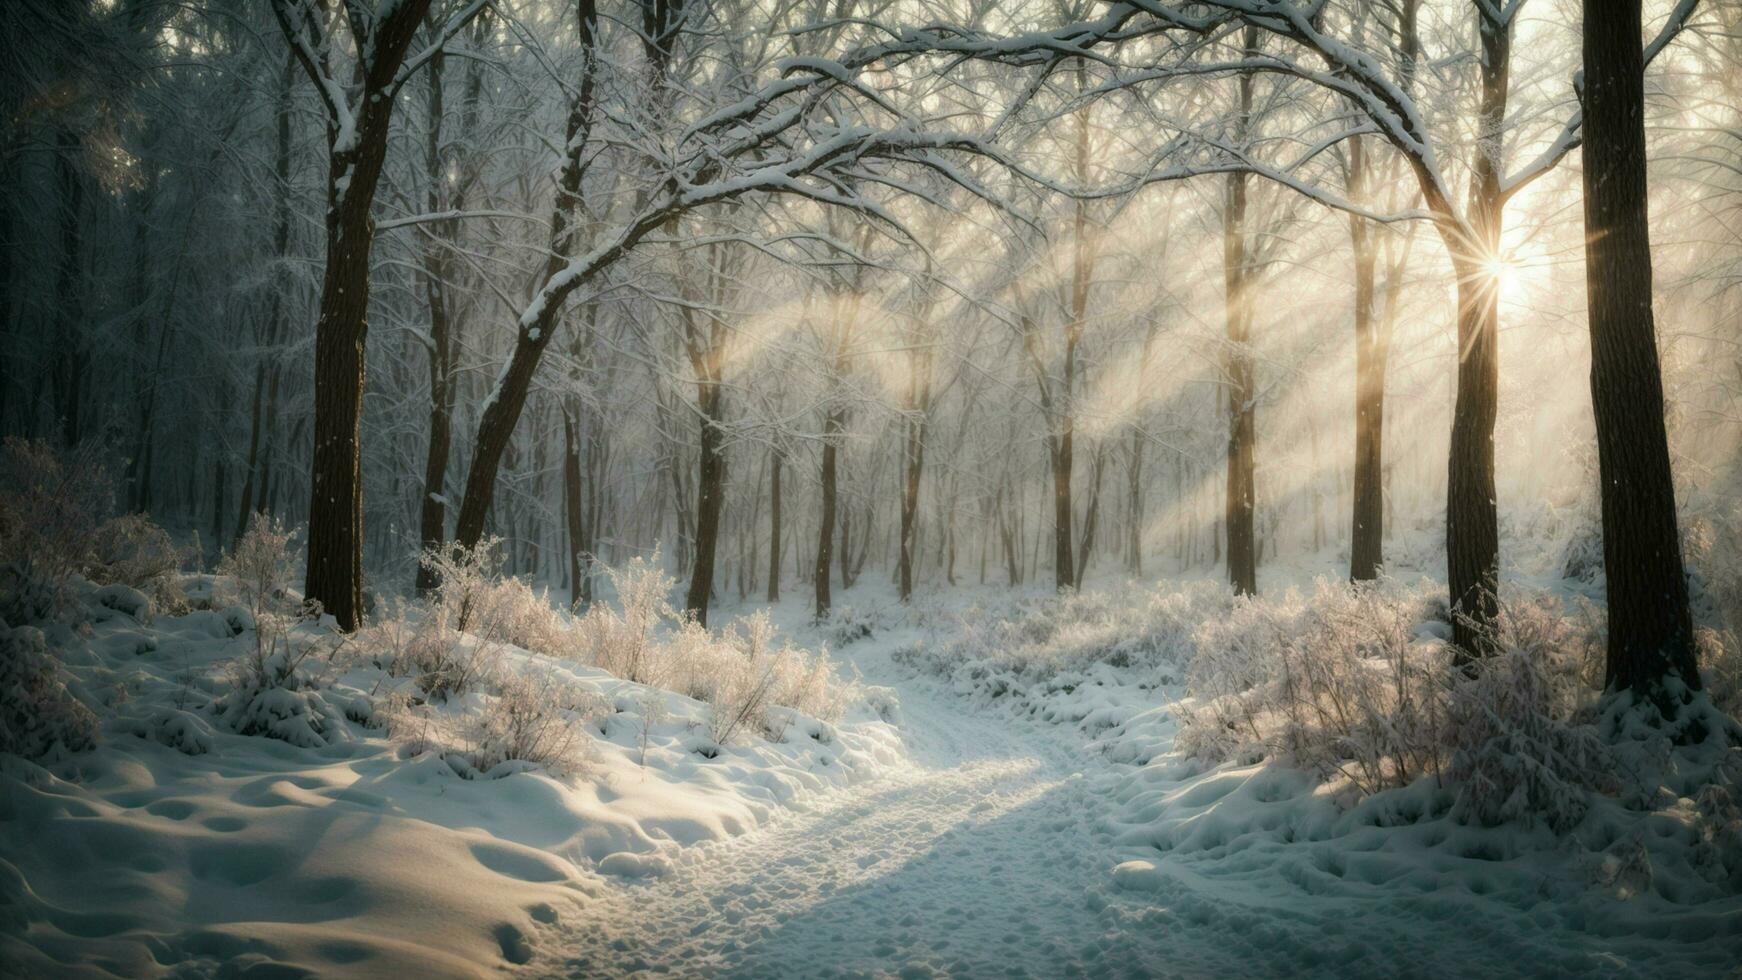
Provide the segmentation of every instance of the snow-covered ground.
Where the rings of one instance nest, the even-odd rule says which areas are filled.
[[[881,583],[862,583],[826,624],[808,624],[805,596],[789,596],[773,613],[784,634],[861,672],[860,700],[837,724],[795,717],[774,740],[745,735],[716,746],[706,736],[708,706],[574,663],[508,650],[509,671],[552,671],[605,708],[588,715],[587,750],[566,773],[510,763],[483,779],[429,746],[353,720],[324,748],[229,733],[186,707],[223,691],[224,669],[250,642],[218,611],[140,621],[111,609],[87,631],[52,635],[79,695],[108,708],[100,747],[42,767],[9,758],[0,774],[0,957],[9,976],[176,975],[466,976],[510,971],[542,976],[1342,976],[1728,975],[1742,959],[1742,823],[1726,800],[1678,799],[1641,813],[1600,805],[1569,835],[1526,824],[1483,828],[1453,817],[1450,795],[1424,782],[1351,801],[1307,772],[1241,759],[1207,765],[1176,746],[1188,689],[1170,637],[1220,601],[1207,583],[1138,589],[1109,582],[1081,600],[1088,613],[1070,620],[1042,593],[968,587],[901,607]],[[356,662],[322,683],[335,704],[397,682],[384,671]],[[461,718],[489,707],[476,693],[443,710]],[[188,755],[175,744],[202,739],[209,751]]]

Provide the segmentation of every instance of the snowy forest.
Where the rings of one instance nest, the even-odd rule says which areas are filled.
[[[12,0],[0,4],[0,966],[4,976],[1394,976],[1729,975],[1742,960],[1742,1],[1676,0]]]

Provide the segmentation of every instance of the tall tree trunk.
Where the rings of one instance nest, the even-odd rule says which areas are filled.
[[[821,461],[821,510],[817,552],[813,575],[815,595],[815,615],[819,620],[829,613],[831,600],[830,589],[832,551],[837,509],[837,470],[836,447],[844,427],[841,409],[831,408],[826,416]]]
[[[59,200],[60,253],[57,264],[54,317],[55,381],[56,404],[61,440],[67,447],[76,446],[82,436],[79,417],[84,366],[83,343],[79,323],[82,244],[83,181],[75,163],[80,144],[72,130],[63,127],[57,133],[54,169]]]
[[[443,244],[433,237],[438,233],[447,236],[458,230],[453,222],[440,222],[436,232],[423,232],[420,274],[429,316],[430,347],[428,354],[430,393],[429,429],[424,478],[420,504],[419,536],[422,549],[433,552],[443,545],[446,527],[445,478],[451,443],[451,417],[454,398],[451,374],[454,362],[447,283],[449,262]],[[444,110],[443,82],[445,59],[440,51],[433,56],[426,71],[426,116],[424,161],[427,209],[431,213],[441,212],[448,203],[444,190],[448,179],[442,149]],[[418,594],[425,594],[439,584],[434,569],[420,562],[415,582]],[[452,202],[455,209],[463,208],[463,198]]]
[[[1497,416],[1498,374],[1497,347],[1499,287],[1493,264],[1499,262],[1503,215],[1501,150],[1509,82],[1511,22],[1497,25],[1478,9],[1483,56],[1480,66],[1481,86],[1467,230],[1462,232],[1442,226],[1458,280],[1459,363],[1449,457],[1446,535],[1450,596],[1454,612],[1454,639],[1459,664],[1469,670],[1474,660],[1495,650],[1494,625],[1498,615],[1498,529],[1493,437]]]
[[[781,547],[781,507],[782,503],[781,484],[782,456],[777,450],[770,453],[771,482],[770,503],[771,527],[767,590],[767,602],[774,603],[779,601],[779,594]]]
[[[542,301],[523,312],[517,325],[515,346],[501,376],[486,399],[479,423],[453,540],[465,547],[475,547],[481,537],[493,502],[495,486],[502,460],[527,400],[533,377],[544,351],[555,334],[560,303]],[[576,243],[575,215],[586,165],[597,68],[596,52],[597,18],[595,0],[577,0],[576,13],[583,63],[566,123],[566,153],[553,205],[550,245],[540,282],[548,282],[564,269]],[[634,245],[625,239],[617,250],[601,259],[603,264]]]
[[[588,542],[583,503],[581,453],[577,408],[564,403],[562,415],[564,431],[564,510],[567,547],[567,566],[570,583],[571,608],[583,607],[588,599],[584,583],[589,572],[583,568],[583,562],[590,564],[590,556],[582,558]]]
[[[1237,595],[1256,595],[1255,486],[1255,369],[1250,345],[1252,261],[1246,231],[1248,177],[1244,172],[1227,175],[1224,211],[1224,249],[1225,313],[1228,348],[1226,369],[1229,425],[1225,509],[1229,579]],[[1247,137],[1253,102],[1254,76],[1244,71],[1238,77],[1239,108],[1237,124],[1241,140]],[[1247,26],[1243,44],[1250,57],[1257,49],[1257,29]]]
[[[695,559],[685,607],[705,628],[715,572],[717,545],[725,494],[726,462],[722,446],[723,399],[718,379],[711,377],[699,385],[698,401],[702,416],[697,487]]]
[[[1079,553],[1075,570],[1075,587],[1081,588],[1096,535],[1099,521],[1101,492],[1105,463],[1105,448],[1097,444],[1092,460],[1091,471],[1090,498],[1084,519]]]
[[[920,418],[910,418],[905,422],[904,459],[898,555],[899,597],[902,602],[910,601],[913,585],[913,562],[920,490],[925,450],[925,421]]]
[[[315,342],[314,442],[312,456],[305,596],[333,615],[341,629],[353,630],[361,623],[363,518],[360,443],[370,276],[369,265],[375,230],[372,206],[385,155],[398,71],[431,0],[411,0],[384,10],[357,44],[367,55],[357,75],[362,85],[353,105],[329,110],[329,169],[326,219],[327,252]],[[311,60],[308,48],[294,48],[325,99],[349,98],[325,77],[328,67]],[[293,25],[286,7],[274,6],[287,35],[306,40],[307,24]]]
[[[1376,250],[1374,239],[1375,229],[1360,215],[1349,216],[1354,257],[1355,406],[1355,451],[1351,529],[1350,580],[1365,581],[1376,579],[1383,560],[1383,421],[1386,348],[1374,310]],[[1350,148],[1349,181],[1352,192],[1361,196],[1367,187],[1368,164],[1363,140],[1356,136]]]
[[[1647,186],[1640,0],[1584,0],[1583,174],[1588,307],[1592,350],[1591,386],[1597,431],[1608,619],[1605,683],[1609,691],[1627,691],[1671,721],[1677,718],[1687,690],[1700,688],[1677,521],[1674,487],[1662,407],[1664,398],[1654,331]]]

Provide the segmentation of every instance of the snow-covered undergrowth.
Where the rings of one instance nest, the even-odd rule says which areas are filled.
[[[0,630],[5,682],[0,796],[0,962],[37,976],[197,974],[267,963],[321,974],[457,975],[537,956],[538,934],[586,903],[605,877],[662,876],[682,847],[741,833],[830,789],[881,773],[901,760],[892,698],[840,675],[826,656],[779,645],[764,620],[713,635],[672,621],[662,600],[671,583],[649,567],[624,573],[628,609],[597,605],[577,622],[521,583],[498,577],[482,555],[461,556],[432,601],[390,604],[361,632],[340,636],[307,615],[291,588],[291,535],[261,520],[212,575],[176,576],[190,600],[178,614],[127,585],[98,586],[71,569],[54,584],[56,616]],[[620,676],[629,647],[644,661],[639,679]]]
[[[1443,586],[1424,580],[1361,587],[1320,581],[1312,590],[1238,601],[1220,584],[1164,584],[975,606],[896,654],[981,704],[1080,728],[1092,750],[1127,768],[1104,806],[1124,862],[1113,869],[1116,883],[1139,894],[1152,890],[1175,914],[1221,916],[1270,907],[1290,894],[1402,904],[1411,916],[1481,916],[1495,934],[1547,930],[1573,936],[1563,966],[1589,965],[1604,936],[1621,937],[1617,948],[1726,969],[1737,944],[1711,942],[1742,927],[1742,732],[1702,695],[1692,701],[1713,735],[1683,748],[1648,728],[1614,740],[1599,708],[1603,626],[1597,606],[1517,588],[1503,613],[1502,650],[1471,677],[1453,668]],[[1707,621],[1700,632],[1711,698],[1733,705],[1736,646],[1725,624]]]

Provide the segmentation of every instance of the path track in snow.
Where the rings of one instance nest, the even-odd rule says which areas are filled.
[[[977,712],[953,696],[918,681],[899,685],[911,765],[896,774],[833,792],[807,810],[744,836],[689,850],[665,878],[610,887],[561,935],[544,936],[542,968],[559,976],[612,976],[664,971],[683,976],[804,977],[849,976],[1146,976],[1165,971],[1166,936],[1133,930],[1109,907],[1109,842],[1095,828],[1094,793],[1084,792],[1084,765],[1101,772],[1098,760],[1068,751],[1061,740],[1012,720]]]

